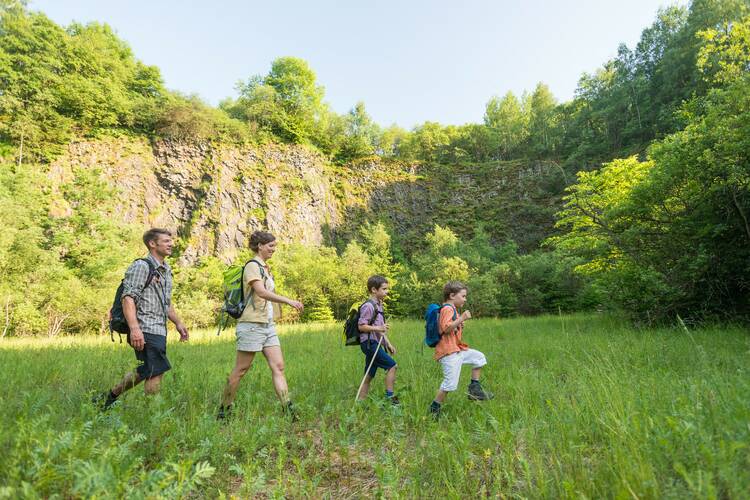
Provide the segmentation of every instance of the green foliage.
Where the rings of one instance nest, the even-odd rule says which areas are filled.
[[[456,127],[446,127],[434,122],[425,122],[424,124],[415,128],[401,146],[401,155],[407,159],[419,159],[430,162],[439,161],[446,156],[444,150],[450,146],[452,137],[456,135]]]
[[[213,326],[219,315],[220,309],[223,304],[223,273],[226,265],[216,257],[208,256],[191,266],[174,266],[174,284],[173,301],[182,320],[191,328]]]
[[[247,141],[247,128],[227,116],[225,112],[207,106],[194,97],[185,97],[165,90],[159,69],[138,61],[127,44],[116,36],[109,26],[96,23],[85,25],[74,23],[64,30],[41,13],[29,12],[18,6],[3,11],[0,16],[0,139],[17,146],[17,156],[46,161],[55,157],[70,140],[81,135],[95,135],[100,131],[120,129],[184,140],[218,139],[235,142]]]
[[[320,132],[320,120],[326,109],[322,101],[324,93],[323,88],[317,84],[315,74],[306,62],[298,58],[290,57],[281,57],[274,61],[270,70],[266,76],[257,75],[238,85],[239,97],[236,101],[226,103],[224,107],[231,116],[251,124],[256,129],[279,138],[285,141],[305,143],[312,142]]]
[[[360,102],[344,117],[344,140],[339,149],[337,160],[342,163],[354,159],[373,155],[377,146],[381,132],[377,124],[375,124],[367,113],[365,109],[364,103]]]
[[[498,159],[508,159],[515,155],[523,142],[527,139],[529,131],[528,125],[529,117],[525,95],[522,102],[512,92],[508,92],[502,99],[494,97],[487,103],[484,118],[484,123],[492,132],[493,137],[498,149]]]
[[[74,23],[65,31],[40,13],[29,13],[22,11],[7,11],[0,18],[0,85],[2,92],[0,103],[0,134],[20,147],[23,142],[28,156],[47,159],[76,134],[87,134],[98,128],[124,127],[148,131],[152,114],[144,112],[156,107],[165,94],[159,70],[145,65],[136,60],[127,45],[115,36],[109,26],[93,23],[86,26]]]
[[[223,111],[211,107],[202,102],[197,96],[181,96],[177,94],[171,94],[165,101],[153,126],[154,133],[161,137],[187,142],[204,141],[212,139],[237,143],[247,142],[250,138],[250,130],[239,121],[231,118]]]
[[[750,69],[750,17],[745,17],[742,21],[723,25],[721,30],[714,28],[699,32],[698,36],[705,42],[700,49],[698,56],[697,64],[705,79],[710,82],[720,84],[732,82],[744,76]]]
[[[528,145],[530,154],[537,157],[556,157],[562,138],[560,123],[561,118],[556,99],[546,85],[540,82],[529,98],[529,104]]]
[[[572,273],[578,261],[558,253],[540,251],[520,256],[516,247],[511,241],[502,246],[492,246],[482,226],[476,227],[474,238],[461,241],[450,229],[435,225],[434,231],[426,236],[426,244],[420,252],[412,257],[410,265],[403,268],[396,288],[401,298],[398,305],[405,315],[420,316],[428,303],[442,300],[442,289],[447,280],[463,281],[470,289],[467,306],[475,316],[502,316],[588,309],[598,305],[599,297],[588,285]]]
[[[122,425],[107,432],[96,432],[102,425],[103,421],[79,421],[62,432],[52,431],[48,418],[43,417],[25,423],[20,427],[7,461],[11,466],[5,473],[6,479],[13,485],[0,492],[3,497],[26,496],[32,492],[41,496],[53,496],[64,490],[75,496],[98,497],[121,496],[152,497],[181,496],[200,489],[216,471],[208,462],[180,459],[144,473],[144,460],[136,453],[148,436]]]
[[[560,213],[560,224],[570,230],[554,240],[558,246],[586,259],[583,269],[595,276],[619,304],[640,319],[672,319],[675,314],[698,319],[713,316],[744,317],[750,305],[750,290],[744,277],[748,272],[750,233],[747,215],[750,211],[750,165],[748,136],[750,79],[745,77],[723,90],[714,90],[688,118],[688,127],[651,147],[649,162],[639,162],[634,158],[613,161],[598,172],[579,173],[579,182],[570,188],[565,210]]]
[[[26,170],[14,172],[8,164],[0,166],[0,223],[6,229],[0,241],[0,272],[4,277],[0,286],[4,334],[20,336],[38,334],[53,336],[70,332],[99,331],[103,328],[115,285],[120,278],[129,254],[137,247],[137,237],[131,227],[116,223],[112,201],[113,190],[104,183],[97,173],[81,169],[75,172],[70,181],[54,187],[46,176]]]
[[[692,2],[688,8],[674,6],[661,9],[652,25],[644,30],[636,47],[632,50],[623,45],[618,49],[618,56],[592,75],[586,74],[581,78],[574,101],[565,107],[563,127],[565,131],[561,150],[569,167],[595,166],[614,158],[644,152],[649,142],[681,129],[684,125],[678,112],[685,101],[697,96],[704,96],[709,89],[702,76],[715,56],[707,54],[714,49],[703,47],[708,37],[725,46],[725,40],[714,36],[716,27],[739,21],[748,14],[749,4],[744,0],[702,0]],[[699,68],[701,50],[705,60]]]
[[[45,178],[45,164],[77,137],[126,132],[185,142],[289,142],[317,148],[329,159],[335,195],[345,208],[347,227],[331,228],[338,249],[288,245],[279,256],[281,289],[311,304],[301,319],[291,312],[286,320],[342,317],[352,302],[361,300],[366,277],[377,272],[392,280],[391,315],[419,315],[449,277],[466,280],[472,289],[477,315],[531,314],[611,305],[654,318],[722,315],[745,318],[748,304],[746,279],[748,228],[746,134],[749,10],[746,0],[696,0],[687,7],[664,7],[634,47],[620,46],[615,57],[591,74],[582,75],[574,100],[559,105],[543,82],[519,98],[509,92],[487,102],[483,123],[451,127],[428,121],[410,131],[375,124],[361,102],[344,115],[335,114],[324,101],[324,91],[308,63],[295,57],[276,58],[267,74],[255,76],[238,86],[239,96],[213,108],[197,99],[165,90],[158,68],[142,64],[106,24],[58,26],[40,13],[28,12],[25,1],[0,2],[0,154],[17,165],[3,164],[0,200],[8,232],[0,238],[0,265],[10,278],[0,285],[8,335],[101,330],[110,292],[128,261],[140,251],[134,229],[116,223],[112,191],[97,172],[75,167],[59,182]],[[219,306],[221,262],[209,257],[191,266],[176,266],[177,299],[191,325],[211,325]],[[283,183],[284,199],[293,199],[304,183],[291,178]],[[578,170],[577,180],[561,208],[561,193]],[[539,243],[551,235],[557,250],[539,249]],[[35,298],[25,302],[19,290],[28,290]],[[63,285],[51,291],[44,285],[50,280]],[[553,229],[553,213],[560,210],[559,225]]]

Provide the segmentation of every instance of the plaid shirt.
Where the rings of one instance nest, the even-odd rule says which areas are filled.
[[[130,265],[125,274],[122,297],[128,296],[132,297],[136,304],[136,314],[139,325],[143,333],[166,336],[167,332],[166,324],[168,312],[171,305],[171,298],[173,283],[171,268],[166,262],[160,264],[149,254],[146,258],[156,267],[156,273],[148,287],[143,289],[149,274],[149,267],[147,263],[141,260],[137,260]]]

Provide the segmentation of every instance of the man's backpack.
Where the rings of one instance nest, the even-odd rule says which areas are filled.
[[[243,265],[230,265],[223,274],[224,304],[221,311],[222,314],[217,335],[222,331],[225,322],[224,317],[225,313],[235,319],[239,319],[242,315],[247,305],[251,301],[252,291],[246,298],[244,288],[244,271],[246,266],[252,262],[258,264],[261,276],[265,283],[266,277],[264,266],[256,259],[251,259]]]
[[[122,342],[121,334],[130,334],[130,329],[124,315],[122,303],[122,297],[124,286],[124,278],[117,289],[112,307],[110,310],[110,316],[109,325],[111,340],[114,342],[113,332],[118,332],[121,344]],[[156,273],[156,268],[152,262],[146,258],[139,258],[134,261],[134,263],[140,260],[146,262],[149,268],[149,273],[145,283],[142,288],[141,293],[150,285]]]
[[[439,320],[440,312],[443,307],[449,307],[449,304],[441,304],[433,303],[428,305],[425,314],[425,336],[424,343],[429,347],[434,348],[438,344],[440,339]],[[456,312],[454,307],[453,314],[453,320],[457,319]]]
[[[382,314],[378,309],[373,300],[369,299],[357,307],[357,303],[352,304],[343,327],[344,337],[344,342],[346,346],[358,346],[360,343],[359,321],[361,308],[368,302],[372,304],[375,310],[372,318],[368,323],[371,327],[377,319],[378,314]]]

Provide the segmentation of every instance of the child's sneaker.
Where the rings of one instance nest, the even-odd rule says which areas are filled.
[[[468,400],[478,401],[491,400],[494,396],[493,394],[484,390],[479,381],[472,380],[468,387]]]
[[[433,401],[430,406],[429,409],[431,415],[434,420],[438,420],[440,418],[441,412],[441,404],[436,402],[437,401]]]
[[[217,420],[224,420],[230,417],[232,412],[233,405],[231,404],[226,406],[222,405],[220,407],[216,417]]]

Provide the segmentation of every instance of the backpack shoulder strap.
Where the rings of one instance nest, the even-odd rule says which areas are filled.
[[[451,307],[453,311],[453,315],[452,320],[455,321],[457,317],[457,312],[455,307],[451,304],[443,303],[438,310],[438,315],[437,313],[438,319],[438,323],[439,321],[440,311],[445,307]]]
[[[370,299],[369,299],[364,302],[360,308],[361,310],[361,307],[368,303],[372,304],[374,310],[373,315],[368,324],[369,326],[373,325],[377,318],[378,314],[383,314],[378,308],[376,302]]]
[[[451,307],[453,311],[453,319],[454,321],[457,317],[457,312],[455,306],[451,305],[453,304],[444,303],[440,306],[439,311],[443,309],[441,308],[447,307]]]
[[[243,275],[241,281],[241,291],[242,297],[245,297],[244,286],[244,271],[246,266],[251,263],[254,263],[258,265],[259,270],[264,286],[266,282],[267,276],[265,270],[265,266],[260,262],[254,258],[247,262],[243,268]],[[251,288],[248,295],[246,300],[250,301],[249,298],[255,291]],[[253,309],[255,309],[255,304],[256,303],[252,302]]]
[[[241,294],[240,295],[242,301],[246,300],[245,296],[244,285],[244,273],[247,266],[250,262],[253,262],[253,260],[248,260],[242,267],[242,271],[240,277],[240,290]]]
[[[374,311],[372,317],[368,322],[368,326],[372,326],[377,318],[377,315],[381,313],[377,308],[377,306],[373,300],[368,299],[360,305],[357,311],[357,315],[360,316],[362,307],[368,303],[373,305]],[[372,339],[372,332],[367,333],[368,339]]]
[[[156,272],[156,268],[152,262],[147,258],[140,258],[135,261],[144,261],[148,265],[149,269],[149,273],[147,277],[146,281],[141,291],[141,293],[150,285],[153,279]]]
[[[264,281],[266,278],[265,266],[261,264],[258,260],[254,259],[251,259],[246,265],[252,262],[258,265],[261,276],[261,277]]]

